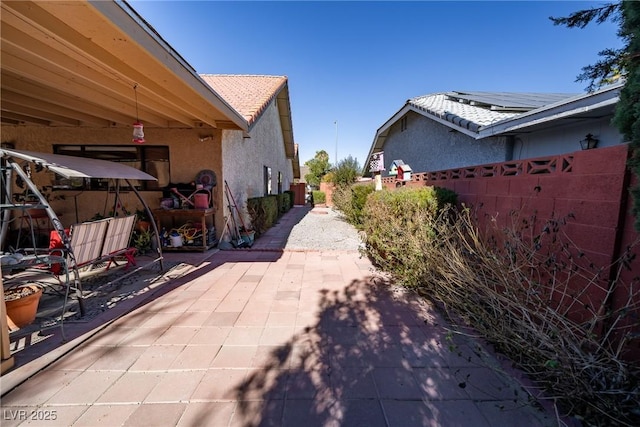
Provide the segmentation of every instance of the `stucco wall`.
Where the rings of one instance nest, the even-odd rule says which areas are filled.
[[[259,197],[264,195],[264,166],[270,167],[272,174],[271,180],[272,194],[278,194],[278,172],[282,172],[282,191],[288,190],[293,181],[293,170],[291,160],[286,158],[283,136],[276,102],[274,101],[267,108],[249,132],[250,138],[243,138],[242,131],[225,131],[223,136],[222,153],[224,159],[223,173],[238,207],[244,214],[244,220],[247,225],[251,222],[246,211],[246,199],[253,197]],[[226,210],[228,204],[225,199],[224,205]]]
[[[530,133],[522,133],[515,138],[513,154],[515,160],[537,157],[563,154],[575,151],[581,149],[580,142],[590,132],[598,141],[598,148],[603,148],[618,145],[623,142],[623,137],[614,126],[611,125],[611,117],[598,120],[592,120],[582,123],[549,130]]]
[[[397,159],[402,160],[410,165],[413,171],[418,172],[445,169],[486,163],[501,162],[506,160],[506,138],[502,137],[490,138],[478,141],[462,133],[453,131],[448,127],[418,114],[409,111],[407,115],[407,128],[401,132],[401,121],[396,122],[391,128],[384,145],[385,171],[382,176],[387,176],[392,162]]]
[[[200,170],[209,169],[215,172],[220,183],[222,166],[221,131],[213,129],[171,129],[145,128],[146,145],[168,146],[170,154],[170,179],[172,183],[188,183],[193,181]],[[132,130],[128,128],[64,128],[3,125],[1,129],[2,133],[2,142],[12,142],[16,149],[52,153],[54,144],[76,144],[125,145],[132,144]],[[55,200],[50,203],[66,227],[76,221],[75,207],[76,201],[78,208],[78,220],[83,221],[97,213],[111,210],[113,202],[113,194],[102,191],[56,191],[55,195],[65,195],[65,200]],[[151,208],[158,208],[162,195],[162,191],[141,191],[142,195]],[[129,211],[134,211],[140,206],[134,193],[121,193],[122,201]],[[219,235],[223,223],[220,214],[216,224]],[[48,176],[43,176],[38,184],[49,185]],[[200,142],[199,137],[213,135],[211,140]]]

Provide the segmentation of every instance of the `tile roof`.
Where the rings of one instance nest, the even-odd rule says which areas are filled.
[[[287,76],[247,75],[230,75],[200,74],[201,78],[232,107],[244,117],[251,126],[284,86],[287,84]]]
[[[536,93],[484,92],[469,92],[453,91],[455,92],[439,93],[416,97],[408,100],[407,104],[447,121],[474,132],[478,132],[481,128],[497,122],[515,117],[525,112],[575,96],[574,94],[547,93],[549,94]]]
[[[447,95],[443,93],[428,95],[409,99],[407,103],[421,110],[474,132],[478,131],[480,127],[489,125],[495,122],[516,116],[519,113],[510,113],[494,111],[450,99]]]

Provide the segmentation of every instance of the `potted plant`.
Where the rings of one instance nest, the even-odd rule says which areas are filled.
[[[136,216],[137,220],[136,225],[136,230],[139,231],[149,231],[151,227],[151,224],[150,219],[145,209],[137,209],[136,212]]]
[[[143,255],[152,250],[153,248],[153,232],[148,228],[145,230],[135,230],[133,237],[133,246],[137,249],[138,254]]]
[[[42,286],[34,284],[25,284],[7,289],[4,293],[4,297],[9,324],[21,328],[32,323],[35,319],[39,303],[43,291]]]

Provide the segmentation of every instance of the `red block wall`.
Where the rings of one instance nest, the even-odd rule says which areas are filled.
[[[593,312],[603,308],[614,310],[629,306],[629,286],[640,286],[640,245],[632,246],[640,237],[633,227],[634,219],[630,212],[631,201],[628,195],[630,175],[626,169],[628,145],[581,151],[554,157],[540,158],[440,171],[414,174],[410,181],[399,182],[392,178],[383,178],[384,185],[391,189],[399,186],[437,186],[451,189],[457,193],[460,202],[477,209],[479,230],[497,230],[522,226],[524,220],[531,227],[526,230],[536,236],[551,220],[557,221],[558,238],[570,243],[570,249],[563,255],[558,249],[558,259],[574,263],[594,274],[601,271],[597,278],[572,278],[571,291],[578,296],[581,303],[568,309],[568,316],[579,322],[593,318]],[[631,345],[634,359],[640,361],[640,313],[635,308],[626,319],[626,329],[619,335],[633,331],[636,337]],[[610,297],[606,300],[607,291],[612,285],[618,270],[622,272]],[[620,268],[619,257],[627,254],[628,262],[626,268]],[[552,244],[550,235],[548,245]]]
[[[331,207],[333,206],[333,202],[332,195],[333,197],[334,186],[332,183],[322,182],[320,184],[320,191],[324,192],[325,194],[325,203],[327,207]]]

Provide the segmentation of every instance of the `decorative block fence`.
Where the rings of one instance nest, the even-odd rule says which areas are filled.
[[[640,287],[640,245],[627,249],[640,237],[633,229],[634,219],[630,212],[631,203],[629,192],[631,177],[625,166],[630,152],[627,144],[600,149],[580,151],[557,156],[514,161],[430,172],[413,174],[410,181],[399,181],[392,177],[383,178],[383,185],[390,189],[402,186],[436,186],[448,188],[456,192],[460,202],[477,209],[479,230],[498,229],[517,226],[516,222],[526,219],[531,225],[530,233],[539,233],[549,220],[556,221],[561,234],[573,247],[574,263],[578,258],[593,271],[602,270],[596,286],[587,279],[575,282],[572,287],[576,294],[587,291],[583,298],[584,307],[571,309],[568,315],[578,322],[593,318],[592,310],[603,305],[614,310],[628,305],[629,286]],[[626,318],[627,327],[624,331],[631,343],[632,358],[640,361],[640,313],[636,310]],[[627,268],[623,268],[618,285],[607,301],[605,295],[620,265],[615,262],[627,254]]]

